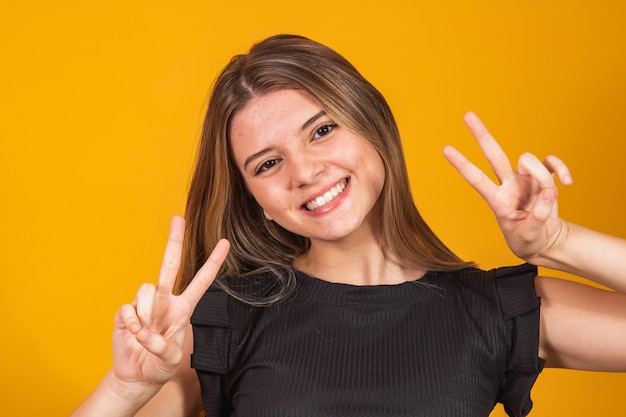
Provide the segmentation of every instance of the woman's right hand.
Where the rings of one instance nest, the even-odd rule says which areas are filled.
[[[189,370],[179,366],[184,356],[189,354],[191,341],[187,332],[190,327],[190,318],[196,305],[214,280],[229,251],[229,243],[225,239],[219,242],[186,289],[179,296],[172,293],[181,260],[184,231],[184,220],[178,216],[173,218],[157,286],[146,284],[141,286],[133,303],[122,306],[116,314],[113,337],[113,366],[95,389],[72,413],[71,417],[93,417],[134,416],[140,410],[151,416],[190,415],[194,406],[187,403],[185,398],[177,397],[194,395],[194,386],[190,387]],[[160,389],[170,380],[169,389]]]
[[[133,303],[122,306],[116,314],[113,337],[113,354],[114,360],[111,375],[119,388],[130,391],[157,390],[174,376],[183,358],[183,347],[191,316],[197,303],[214,280],[229,250],[229,243],[225,239],[218,242],[208,259],[185,290],[179,296],[172,293],[180,264],[184,231],[184,220],[177,216],[172,220],[169,238],[164,254],[157,286],[145,284],[140,287]]]

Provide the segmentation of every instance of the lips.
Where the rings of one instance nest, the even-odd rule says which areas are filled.
[[[348,179],[344,179],[323,194],[310,201],[305,204],[306,210],[313,211],[329,203],[335,199],[339,195],[344,191],[348,183]]]

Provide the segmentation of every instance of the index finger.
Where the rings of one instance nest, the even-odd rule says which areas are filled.
[[[185,223],[183,218],[179,216],[174,216],[171,222],[169,235],[162,261],[157,288],[158,292],[164,292],[171,293],[179,270],[181,259]]]
[[[481,170],[470,161],[460,152],[455,148],[449,145],[444,148],[443,153],[446,158],[468,183],[490,204],[492,197],[497,191],[497,185]]]
[[[501,147],[493,137],[479,118],[472,112],[468,112],[464,117],[464,121],[477,141],[483,153],[490,164],[501,184],[506,178],[515,174],[507,156]]]
[[[180,296],[188,302],[192,306],[196,305],[213,282],[230,249],[230,243],[225,239],[221,239],[216,245],[206,261],[196,274],[192,280]]]

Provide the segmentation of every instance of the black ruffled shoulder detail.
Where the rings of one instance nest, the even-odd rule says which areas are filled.
[[[496,287],[500,300],[501,308],[510,343],[505,379],[500,390],[498,401],[502,403],[508,415],[514,417],[528,416],[533,404],[529,394],[539,374],[545,365],[545,361],[538,357],[539,337],[540,302],[534,287],[534,279],[537,275],[537,269],[534,265],[524,264],[519,266],[496,269]]]
[[[191,317],[194,339],[194,349],[191,359],[191,366],[199,372],[207,372],[224,375],[228,372],[230,366],[235,359],[229,355],[236,356],[239,348],[254,322],[259,308],[234,299],[220,286],[222,282],[244,298],[261,299],[270,295],[275,287],[275,278],[271,271],[257,274],[221,277],[220,283],[216,282],[207,290],[197,305]]]
[[[209,288],[196,307],[191,318],[191,323],[194,329],[194,348],[190,365],[198,371],[207,371],[212,373],[225,374],[228,368],[229,331],[228,294],[215,285]]]

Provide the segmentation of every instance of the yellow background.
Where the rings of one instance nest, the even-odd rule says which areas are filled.
[[[476,110],[514,159],[524,150],[562,155],[574,173],[576,185],[559,191],[563,217],[626,238],[623,161],[626,148],[626,3],[619,1],[397,1],[359,1],[319,0],[311,2],[242,0],[232,1],[24,1],[5,2],[0,11],[0,185],[1,369],[0,412],[3,416],[66,415],[94,386],[110,364],[110,336],[114,312],[120,304],[132,300],[139,284],[156,278],[170,217],[181,212],[207,92],[216,74],[233,54],[245,51],[253,42],[279,32],[300,33],[330,45],[351,60],[387,97],[396,114],[404,138],[417,203],[427,220],[454,250],[486,267],[519,262],[507,250],[487,207],[442,158],[441,147],[451,142],[479,161],[479,152],[461,121],[464,111]],[[626,416],[626,375],[546,370],[534,390],[535,416]],[[499,406],[492,415],[504,416]]]

